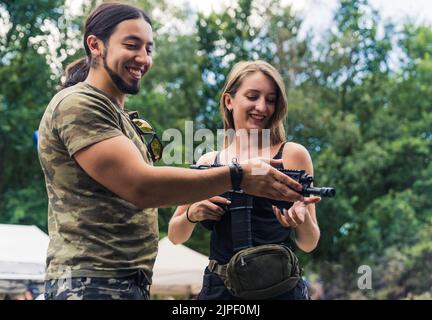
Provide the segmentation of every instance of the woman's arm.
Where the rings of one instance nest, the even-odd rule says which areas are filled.
[[[189,203],[188,205],[178,206],[175,211],[169,223],[168,228],[168,237],[170,241],[174,244],[180,244],[186,242],[190,237],[195,227],[196,223],[192,223],[187,220],[186,215],[186,210],[190,207]]]
[[[169,223],[168,230],[168,237],[172,243],[176,244],[185,243],[190,237],[196,224],[188,220],[186,215],[186,211],[190,220],[198,222],[205,220],[212,220],[219,221],[224,211],[222,208],[217,205],[218,203],[225,204],[229,204],[229,201],[222,197],[216,196],[207,200],[206,200],[191,204],[179,206],[175,211]],[[198,161],[196,165],[208,165],[212,163],[216,154],[212,152],[202,156]]]
[[[215,197],[188,205],[179,206],[175,212],[169,223],[168,230],[168,237],[172,243],[177,244],[186,242],[190,237],[197,222],[208,220],[219,221],[224,213],[224,211],[218,204],[228,205],[230,202],[226,199],[216,195]],[[187,217],[191,220],[190,222]]]
[[[312,196],[307,198],[303,201],[296,201],[288,211],[281,212],[276,208],[275,212],[276,216],[282,225],[289,227],[290,226],[294,228],[296,237],[296,242],[299,248],[305,252],[310,252],[316,248],[320,237],[320,230],[317,222],[315,204],[321,198]],[[308,174],[313,176],[313,164],[309,153],[306,148],[299,144],[290,142],[285,145],[283,153],[283,164],[285,169],[298,169],[305,170]]]

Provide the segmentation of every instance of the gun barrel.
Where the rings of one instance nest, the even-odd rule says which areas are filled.
[[[328,187],[323,187],[319,188],[315,187],[308,187],[310,188],[306,188],[303,193],[306,196],[313,195],[317,195],[323,197],[333,197],[336,195],[336,191],[334,188]]]

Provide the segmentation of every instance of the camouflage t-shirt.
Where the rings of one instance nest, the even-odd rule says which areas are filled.
[[[145,145],[134,128],[128,114],[106,96],[102,91],[82,82],[61,91],[55,95],[48,106],[40,123],[38,148],[40,161],[45,177],[49,203],[48,214],[48,224],[50,240],[48,250],[46,280],[67,277],[119,277],[131,274],[138,268],[143,269],[150,280],[157,252],[158,238],[157,209],[147,209],[143,210],[124,200],[91,178],[78,164],[73,156],[77,151],[103,140],[122,135],[131,139],[140,151],[145,162],[152,164]]]

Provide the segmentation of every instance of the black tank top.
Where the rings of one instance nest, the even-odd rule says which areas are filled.
[[[283,243],[294,249],[294,244],[291,235],[292,229],[283,227],[279,222],[275,216],[272,209],[270,200],[259,197],[254,197],[253,208],[251,218],[252,236],[253,246],[274,243],[280,244]],[[217,261],[222,264],[227,263],[234,253],[231,235],[231,216],[230,212],[225,212],[220,221],[212,221],[208,220],[200,222],[203,226],[211,231],[210,250],[210,254],[209,258]],[[281,159],[285,142],[280,148],[278,152],[273,159]],[[213,164],[220,164],[220,157],[218,153]]]

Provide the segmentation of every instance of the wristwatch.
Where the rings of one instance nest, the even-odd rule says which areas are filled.
[[[243,174],[243,170],[240,164],[238,163],[236,158],[233,158],[232,162],[229,164],[231,181],[232,186],[232,190],[236,191],[240,191],[241,189],[240,185],[241,185]]]

